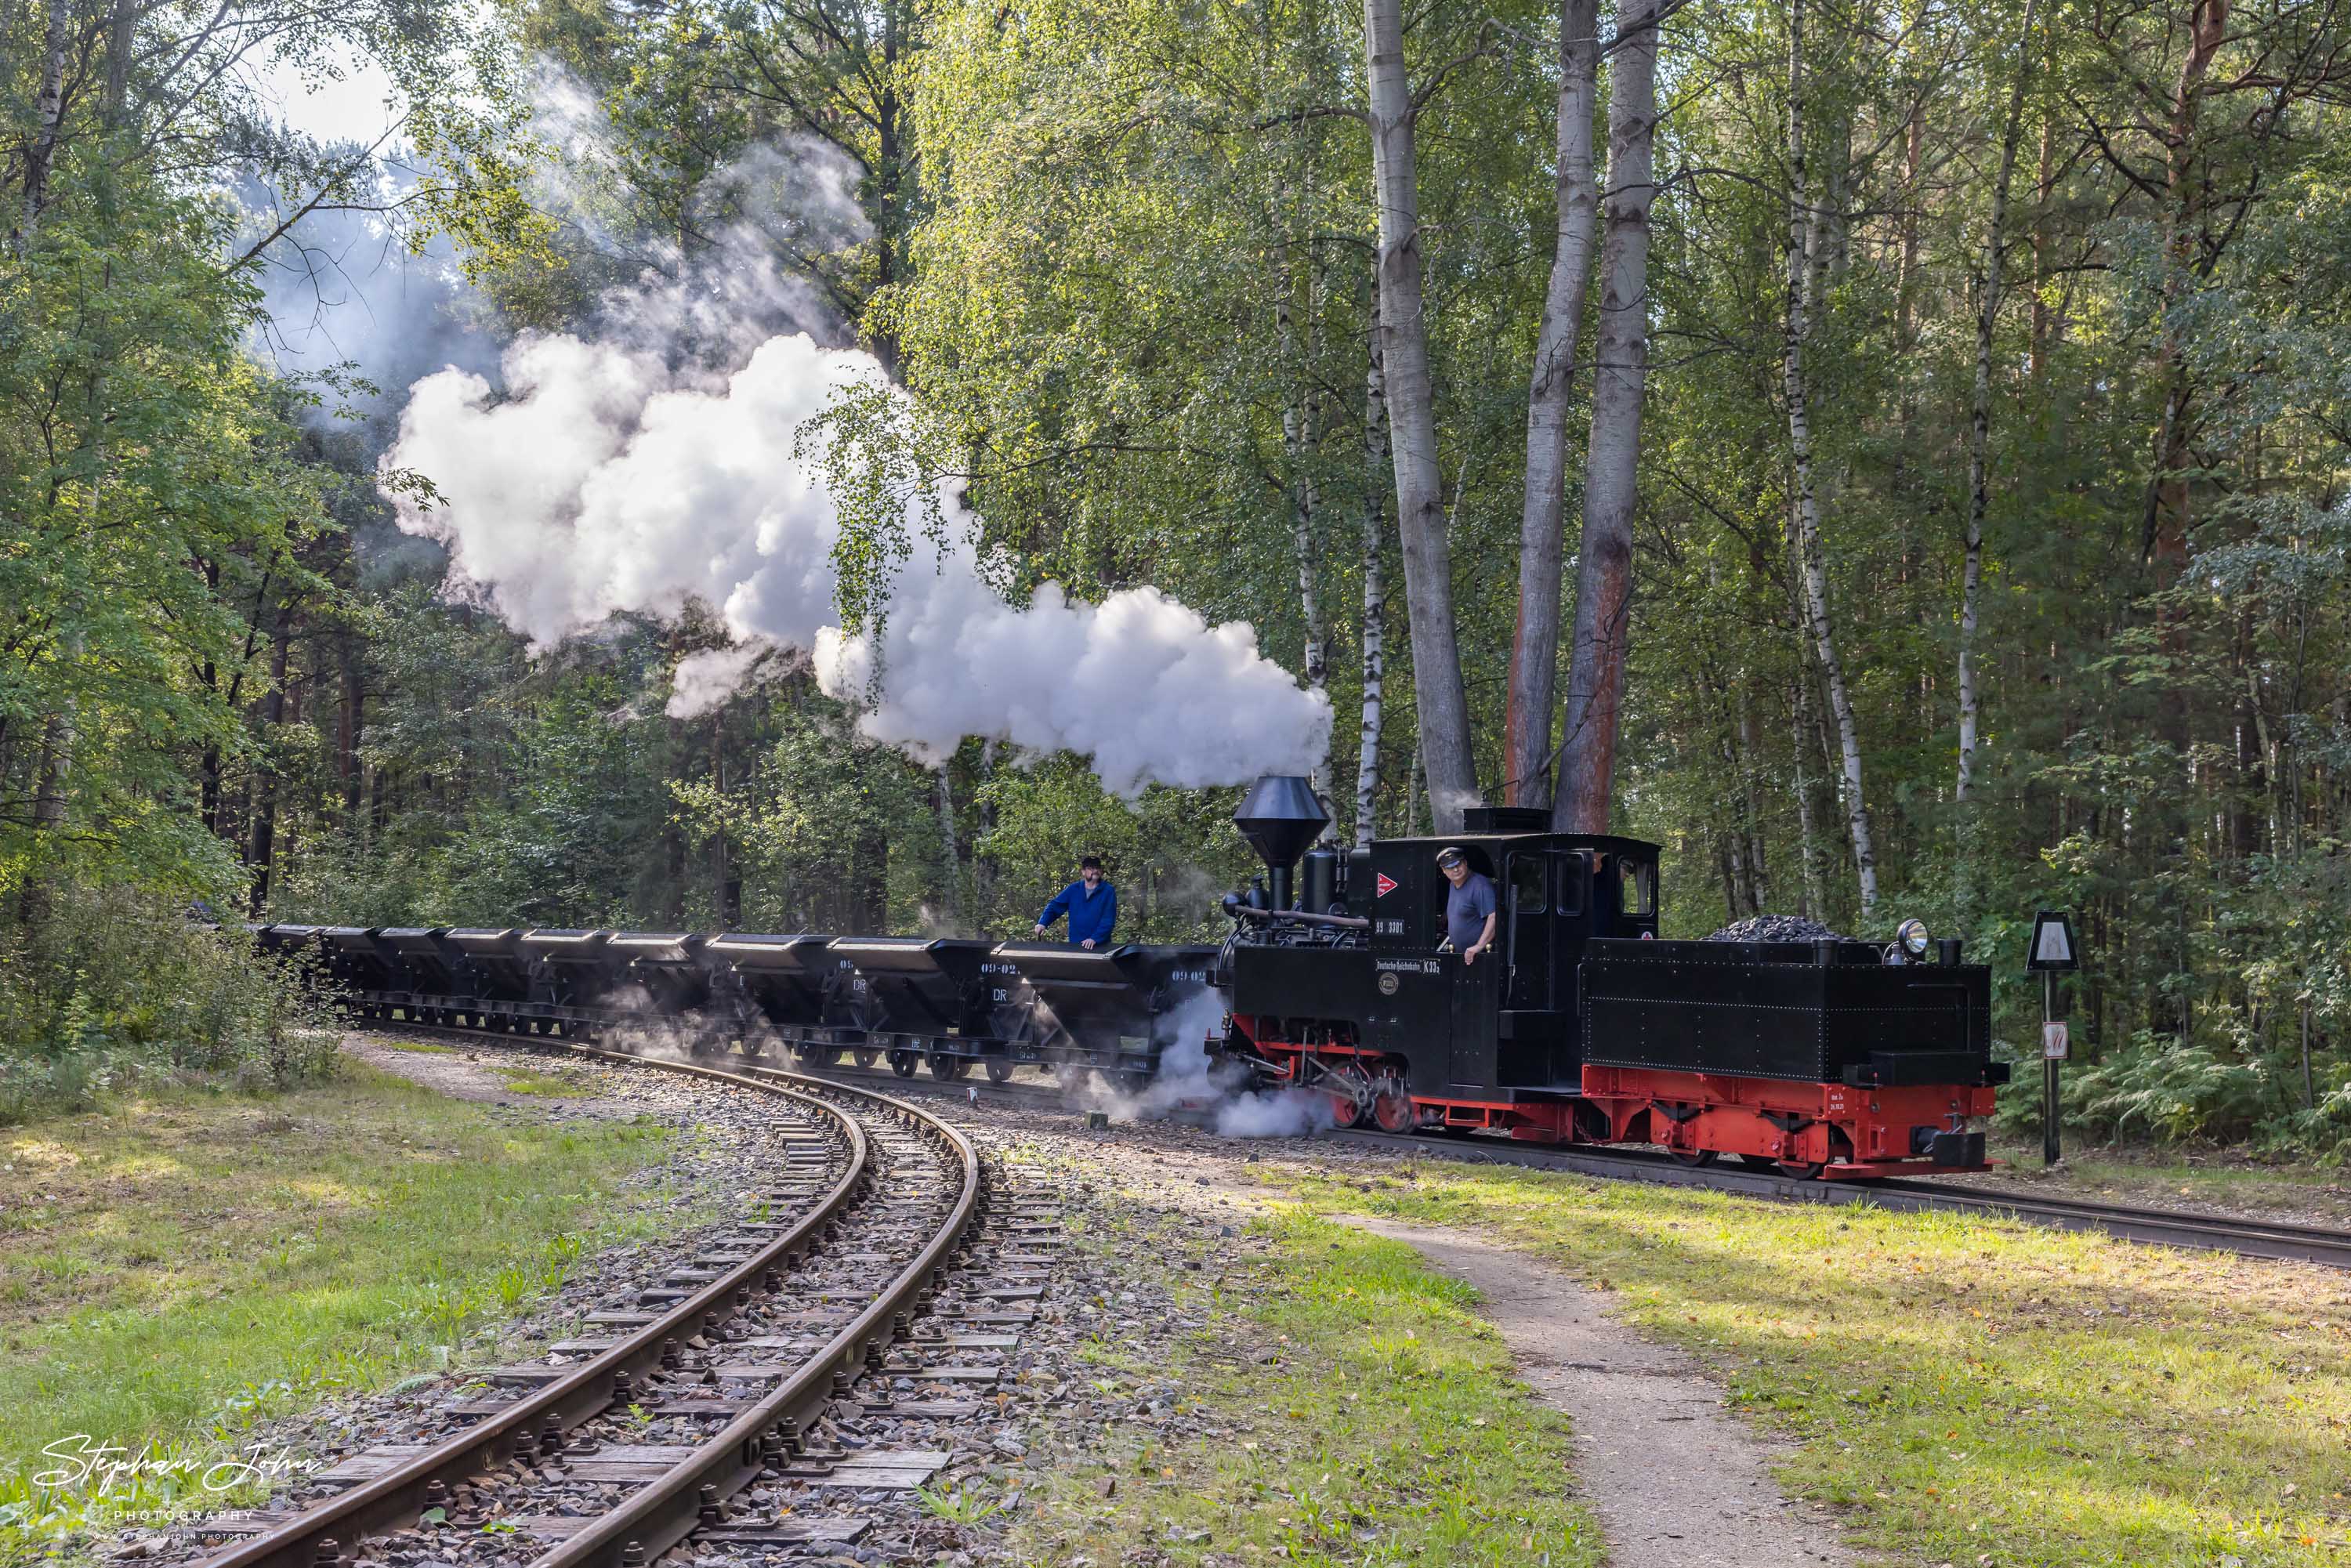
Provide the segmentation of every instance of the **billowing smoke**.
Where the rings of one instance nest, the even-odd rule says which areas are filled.
[[[1073,1089],[1071,1099],[1081,1108],[1102,1111],[1119,1120],[1160,1120],[1178,1112],[1206,1118],[1219,1137],[1248,1138],[1302,1136],[1335,1124],[1330,1097],[1307,1090],[1256,1090],[1248,1069],[1237,1061],[1210,1055],[1207,1040],[1223,1027],[1227,1002],[1223,992],[1203,988],[1153,1021],[1155,1037],[1160,1047],[1156,1073],[1138,1092],[1124,1092],[1098,1073],[1088,1073]]]
[[[887,386],[879,362],[859,350],[828,350],[799,332],[769,338],[727,376],[681,368],[642,341],[537,335],[516,341],[503,357],[504,400],[481,374],[452,368],[416,382],[387,464],[428,476],[443,497],[437,507],[397,497],[402,528],[438,539],[507,622],[545,647],[625,612],[669,615],[699,600],[748,648],[806,650],[826,693],[862,706],[862,730],[935,766],[968,735],[995,738],[1036,754],[1065,749],[1090,756],[1106,788],[1129,796],[1151,781],[1193,787],[1238,783],[1269,771],[1305,773],[1327,747],[1329,705],[1261,654],[1246,623],[1215,625],[1151,587],[1123,591],[1096,604],[1071,601],[1048,583],[1026,604],[1008,603],[988,583],[973,547],[977,523],[950,486],[912,498],[885,615],[855,634],[837,624],[833,560],[841,524],[822,479],[820,417],[839,395]],[[673,702],[697,712],[744,656],[696,661]]]
[[[751,677],[754,668],[770,660],[777,650],[768,644],[755,643],[734,648],[694,652],[680,661],[674,673],[672,693],[664,708],[668,717],[687,718],[700,716],[719,707]]]

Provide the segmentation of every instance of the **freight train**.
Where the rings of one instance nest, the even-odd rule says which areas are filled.
[[[1727,1154],[1802,1178],[1872,1179],[1906,1171],[1987,1169],[1981,1124],[2008,1071],[1990,1051],[1990,972],[1910,923],[1895,945],[1657,940],[1658,845],[1629,838],[1552,832],[1539,810],[1473,810],[1459,836],[1381,840],[1353,852],[1322,843],[1329,819],[1305,779],[1270,775],[1250,789],[1233,821],[1267,871],[1224,903],[1233,928],[1222,946],[1121,944],[1092,951],[1041,942],[856,936],[655,933],[532,928],[257,926],[259,946],[303,964],[356,1019],[574,1040],[652,1033],[707,1054],[785,1049],[809,1069],[854,1060],[952,1082],[977,1069],[1000,1084],[1022,1066],[1140,1089],[1180,1046],[1186,1073],[1206,1058],[1221,1082],[1322,1095],[1338,1125],[1495,1134],[1550,1144],[1652,1145],[1693,1166]],[[1468,964],[1442,939],[1447,885],[1435,856],[1455,846],[1498,890],[1493,953]]]

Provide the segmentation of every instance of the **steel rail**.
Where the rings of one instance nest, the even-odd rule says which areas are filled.
[[[628,1398],[625,1389],[653,1373],[668,1342],[710,1330],[749,1308],[756,1294],[782,1289],[777,1270],[796,1267],[816,1249],[817,1232],[872,1191],[869,1137],[850,1111],[825,1097],[847,1092],[934,1129],[964,1155],[964,1186],[952,1229],[935,1239],[920,1262],[944,1252],[967,1222],[978,1197],[977,1160],[967,1138],[919,1110],[863,1089],[762,1069],[758,1079],[694,1063],[658,1061],[559,1040],[529,1039],[531,1045],[558,1045],[575,1055],[648,1066],[786,1098],[834,1121],[849,1151],[845,1169],[809,1212],[739,1264],[693,1292],[612,1346],[495,1415],[383,1473],[310,1506],[266,1531],[199,1559],[199,1568],[310,1568],[363,1538],[413,1521],[448,1489],[530,1451],[560,1445],[560,1436]],[[418,1024],[402,1031],[496,1040],[481,1031]],[[894,1309],[913,1298],[911,1288],[887,1293]],[[911,1275],[919,1284],[927,1263]]]
[[[852,1085],[828,1085],[874,1102],[918,1130],[925,1129],[961,1162],[962,1186],[946,1218],[920,1251],[854,1320],[766,1396],[741,1413],[660,1479],[638,1490],[534,1562],[536,1568],[638,1568],[705,1522],[705,1509],[749,1485],[768,1460],[770,1437],[784,1450],[798,1451],[799,1432],[834,1395],[834,1377],[852,1378],[896,1336],[921,1291],[937,1277],[982,1204],[981,1167],[976,1147],[964,1133],[911,1104]],[[820,1081],[770,1068],[753,1067],[759,1077],[804,1082]]]
[[[1605,1178],[1726,1192],[1740,1196],[1828,1204],[1857,1203],[1896,1212],[1970,1213],[2026,1221],[2055,1228],[2099,1232],[2133,1241],[2351,1269],[2351,1232],[2052,1197],[2002,1193],[1913,1178],[1891,1178],[1870,1183],[1799,1180],[1771,1172],[1683,1165],[1663,1155],[1518,1145],[1489,1148],[1450,1137],[1340,1131],[1324,1134],[1371,1146],[1395,1148],[1400,1144],[1439,1158],[1569,1171]]]
[[[426,1495],[436,1483],[444,1489],[496,1468],[534,1446],[542,1448],[623,1399],[622,1375],[637,1384],[659,1365],[665,1341],[687,1337],[737,1314],[778,1268],[794,1266],[810,1247],[813,1235],[870,1187],[867,1136],[852,1115],[820,1097],[713,1069],[660,1062],[665,1068],[791,1099],[836,1121],[851,1153],[842,1176],[809,1213],[738,1266],[699,1289],[616,1344],[493,1416],[387,1471],[310,1507],[278,1526],[201,1560],[202,1568],[312,1568],[329,1541],[345,1544],[413,1519],[429,1506]],[[611,1058],[615,1054],[575,1046],[581,1054]]]
[[[1770,1171],[1682,1165],[1663,1155],[1492,1142],[1449,1136],[1331,1129],[1317,1134],[1393,1153],[1407,1149],[1442,1159],[1564,1170],[1602,1178],[1729,1192],[1740,1196],[1796,1202],[1861,1203],[1896,1212],[1953,1212],[2011,1218],[2057,1228],[2103,1233],[2135,1242],[2351,1269],[2351,1231],[2032,1194],[2012,1194],[1920,1178],[1888,1178],[1871,1183],[1799,1180]],[[951,1092],[977,1088],[983,1104],[989,1096],[1061,1105],[1061,1092],[1042,1083],[967,1084],[958,1081],[910,1082],[916,1092]],[[841,1066],[821,1070],[846,1077],[883,1077],[872,1070]]]
[[[2351,1269],[2351,1231],[2027,1194],[2009,1194],[1917,1178],[1889,1178],[1870,1184],[1792,1179],[1773,1172],[1709,1166],[1687,1166],[1658,1154],[1503,1143],[1451,1136],[1332,1129],[1320,1135],[1395,1152],[1408,1148],[1440,1159],[1564,1170],[1602,1178],[1727,1192],[1740,1196],[1797,1202],[1863,1203],[1897,1212],[1956,1212],[2013,1218],[2054,1228],[2097,1232],[2130,1241]],[[857,1079],[900,1082],[912,1092],[967,1092],[1058,1106],[1066,1103],[1060,1091],[1041,1083],[977,1084],[960,1081],[897,1079],[880,1071],[841,1065],[821,1069],[826,1083]],[[498,1038],[456,1030],[471,1038]],[[1168,1119],[1187,1120],[1180,1111]]]

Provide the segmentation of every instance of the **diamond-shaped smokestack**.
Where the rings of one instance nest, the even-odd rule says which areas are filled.
[[[1304,777],[1268,775],[1259,779],[1233,816],[1235,826],[1276,875],[1277,886],[1288,883],[1286,873],[1320,834],[1330,820]]]

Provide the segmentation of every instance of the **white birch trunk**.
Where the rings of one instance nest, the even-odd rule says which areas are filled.
[[[1530,386],[1526,470],[1521,528],[1519,608],[1506,718],[1505,798],[1512,804],[1547,809],[1552,797],[1552,743],[1563,551],[1563,507],[1569,403],[1593,259],[1599,195],[1593,155],[1597,62],[1597,0],[1561,0],[1559,42],[1561,81],[1557,100],[1554,253]]]
[[[1379,334],[1375,323],[1369,334],[1369,361],[1366,376],[1364,429],[1364,497],[1361,541],[1363,595],[1362,653],[1363,699],[1355,796],[1354,844],[1367,849],[1374,835],[1384,666],[1384,590],[1383,569],[1388,463],[1385,398]]]
[[[1797,489],[1792,510],[1809,630],[1821,663],[1838,733],[1843,766],[1842,793],[1855,855],[1863,923],[1874,916],[1878,891],[1871,830],[1864,790],[1863,764],[1854,713],[1834,637],[1814,477],[1802,352],[1810,328],[1809,242],[1819,227],[1809,197],[1804,160],[1802,78],[1802,0],[1791,0],[1788,79],[1788,153],[1791,183],[1786,254],[1787,306],[1783,335],[1783,379]]]
[[[1325,621],[1321,605],[1313,525],[1318,498],[1310,464],[1318,439],[1317,411],[1312,391],[1311,357],[1298,354],[1286,280],[1277,314],[1285,367],[1292,379],[1294,395],[1284,402],[1282,424],[1293,554],[1303,626],[1302,674],[1307,689],[1325,694],[1328,682]],[[1328,800],[1329,772],[1328,758],[1317,758],[1310,769],[1310,782],[1318,799]],[[1308,308],[1314,309],[1311,293]]]
[[[47,181],[55,158],[62,125],[65,74],[70,38],[70,0],[47,0],[40,93],[37,101],[35,134],[26,153],[22,202],[16,238],[20,247],[30,246],[46,201]]]
[[[1659,0],[1626,0],[1620,11],[1610,79],[1609,155],[1590,436],[1575,612],[1552,825],[1558,831],[1602,833],[1608,831],[1629,622],[1633,531],[1646,376],[1649,210],[1655,193],[1653,167]]]
[[[1437,831],[1458,832],[1467,808],[1479,802],[1450,581],[1450,548],[1444,513],[1423,287],[1416,187],[1416,114],[1404,57],[1402,0],[1364,0],[1367,78],[1379,230],[1381,326],[1421,751]]]

